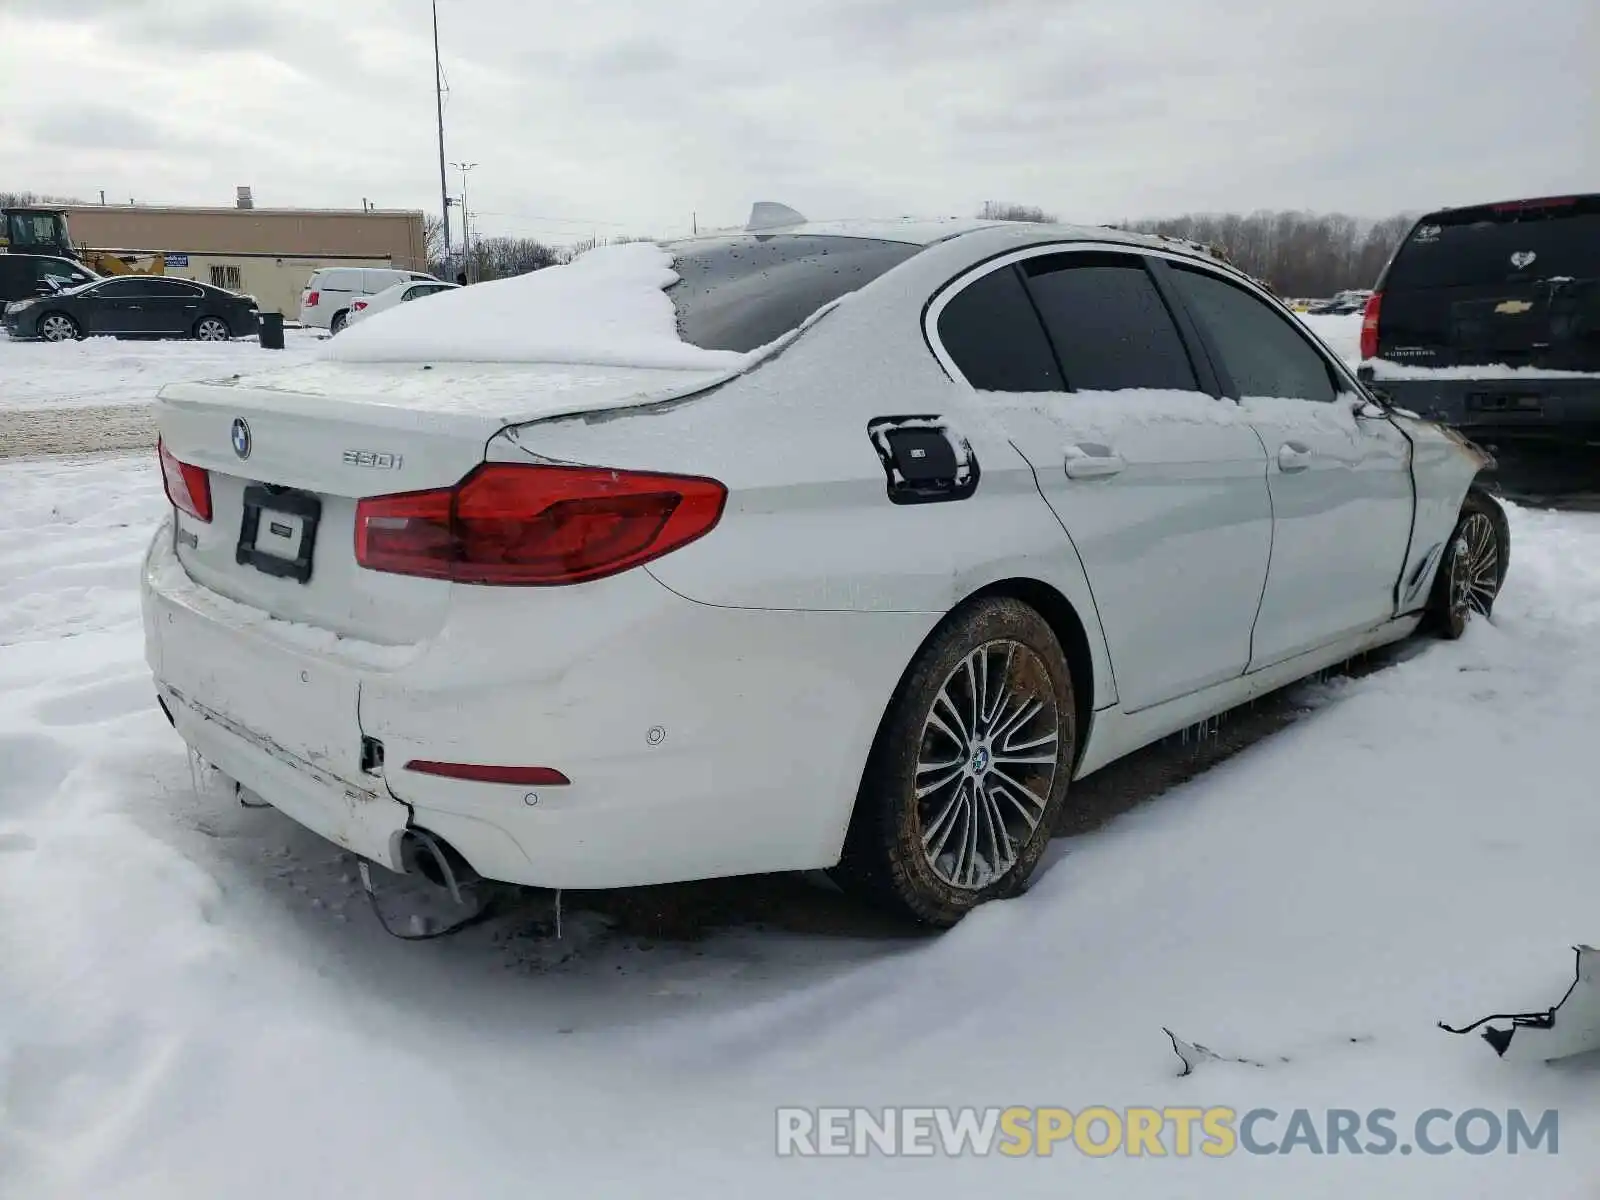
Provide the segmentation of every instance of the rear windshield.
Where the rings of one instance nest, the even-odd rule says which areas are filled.
[[[1600,197],[1586,197],[1558,203],[1542,203],[1531,207],[1500,206],[1450,211],[1422,218],[1400,249],[1385,281],[1385,290],[1412,290],[1525,282],[1563,277],[1590,279],[1600,277]]]
[[[862,287],[919,252],[919,245],[875,239],[809,235],[739,235],[669,245],[680,279],[665,290],[675,305],[680,338],[703,349],[748,352],[791,332],[824,305]]]

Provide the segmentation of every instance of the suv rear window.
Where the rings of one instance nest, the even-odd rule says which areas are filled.
[[[1564,276],[1587,280],[1600,276],[1600,196],[1528,205],[1487,206],[1436,213],[1422,219],[1403,243],[1389,269],[1383,290],[1396,291],[1491,285]]]
[[[679,279],[665,290],[675,307],[680,338],[703,349],[748,352],[790,333],[824,305],[862,287],[916,254],[922,246],[878,239],[809,235],[743,235],[668,244]]]

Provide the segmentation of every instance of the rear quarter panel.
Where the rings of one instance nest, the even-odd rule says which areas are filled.
[[[708,475],[728,485],[730,501],[713,533],[646,568],[671,591],[704,604],[743,609],[944,614],[990,583],[1019,578],[1049,582],[1072,604],[1087,632],[1094,663],[1096,708],[1116,699],[1097,617],[1075,548],[1039,493],[1032,470],[998,426],[988,419],[975,392],[946,378],[922,338],[921,311],[928,295],[966,264],[967,255],[947,255],[941,264],[936,246],[843,301],[789,347],[741,377],[699,397],[593,417],[550,420],[520,427],[515,444],[525,453],[563,461]],[[939,415],[970,442],[981,468],[979,487],[968,500],[913,505],[893,504],[867,425],[877,417]],[[520,453],[507,443],[490,455]]]

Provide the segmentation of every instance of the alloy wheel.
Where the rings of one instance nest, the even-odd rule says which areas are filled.
[[[1472,512],[1460,524],[1453,544],[1449,579],[1450,587],[1449,602],[1452,615],[1464,618],[1471,612],[1487,615],[1497,595],[1500,553],[1495,528],[1489,517],[1481,512]]]
[[[219,342],[228,340],[230,334],[225,324],[216,318],[206,318],[200,322],[196,329],[196,340],[211,342]]]
[[[1040,655],[1022,642],[1007,639],[988,642],[972,651],[947,675],[924,721],[914,783],[923,852],[933,873],[948,886],[964,890],[980,890],[1009,871],[1038,827],[1054,785],[1058,762],[1059,714],[1050,676]]]
[[[42,319],[39,326],[40,332],[44,339],[51,342],[56,342],[73,339],[76,335],[76,327],[70,319],[60,314],[51,314]]]

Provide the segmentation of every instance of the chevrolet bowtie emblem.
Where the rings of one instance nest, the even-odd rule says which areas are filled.
[[[1525,313],[1532,309],[1532,303],[1518,300],[1507,300],[1497,305],[1494,311],[1502,314],[1513,315]]]

